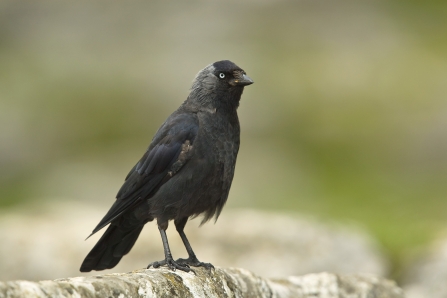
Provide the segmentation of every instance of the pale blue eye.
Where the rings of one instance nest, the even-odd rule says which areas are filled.
[[[221,79],[225,78],[225,74],[224,73],[220,73],[219,76]]]

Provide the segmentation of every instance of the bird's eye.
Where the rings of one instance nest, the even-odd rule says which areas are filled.
[[[224,73],[220,73],[219,76],[221,79],[225,78],[225,74]]]

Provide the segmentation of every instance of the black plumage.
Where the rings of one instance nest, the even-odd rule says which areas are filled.
[[[165,255],[164,261],[151,263],[148,267],[157,267],[167,265],[172,269],[191,270],[188,266],[202,266],[210,268],[211,264],[200,262],[196,257],[183,231],[188,219],[203,214],[202,224],[214,216],[217,219],[227,199],[234,173],[236,160],[240,142],[240,130],[237,110],[244,86],[254,83],[243,70],[229,60],[223,60],[209,65],[198,73],[194,81],[187,99],[165,122],[158,130],[145,154],[129,173],[117,195],[116,201],[94,230],[92,235],[110,223],[106,231],[82,263],[80,270],[84,272],[113,268],[133,246],[145,224],[156,219],[163,243]],[[173,260],[165,232],[172,219],[189,255],[187,259]]]

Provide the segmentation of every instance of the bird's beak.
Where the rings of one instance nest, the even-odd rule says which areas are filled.
[[[251,78],[244,74],[243,74],[242,78],[239,78],[232,80],[230,84],[234,86],[245,86],[253,84],[254,82]]]

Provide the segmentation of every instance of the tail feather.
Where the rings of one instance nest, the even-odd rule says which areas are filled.
[[[120,255],[122,256],[128,253],[131,249],[135,243],[140,233],[143,226],[139,229],[134,230],[123,238],[121,242],[117,245],[115,250],[114,251],[114,257],[118,257]]]
[[[92,270],[100,270],[109,269],[115,267],[124,255],[128,253],[135,243],[144,225],[143,224],[126,228],[126,229],[112,223],[97,243],[86,257],[83,262],[80,269],[81,272],[88,272]]]

